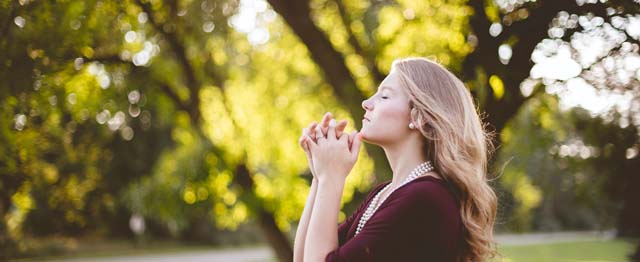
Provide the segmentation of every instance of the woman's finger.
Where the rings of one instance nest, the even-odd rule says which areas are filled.
[[[336,137],[339,138],[343,134],[344,130],[346,127],[348,123],[346,120],[342,120],[337,124],[336,129]]]
[[[302,147],[304,151],[307,156],[307,158],[311,159],[311,153],[309,149],[308,135],[303,138]]]
[[[348,138],[349,134],[345,133],[343,134],[342,135],[338,137],[338,141],[342,142],[346,142],[348,145]]]
[[[320,125],[323,135],[324,136],[326,137],[327,132],[329,123],[332,119],[332,114],[329,112],[327,112],[323,117]]]
[[[310,144],[315,142],[309,140],[312,139],[307,135],[306,134],[303,138],[303,148],[308,161],[309,168],[312,175],[313,176],[315,176],[315,171],[313,163],[311,150],[310,148]]]
[[[350,150],[351,150],[352,144],[354,140],[357,133],[357,131],[353,131],[352,133],[348,135],[348,145]]]
[[[311,139],[308,135],[306,141],[306,142],[309,153],[311,155],[313,151],[314,151],[317,146],[317,143],[311,140]]]
[[[306,137],[308,133],[308,129],[307,128],[303,128],[301,136],[299,139],[299,144],[301,147],[305,147],[303,145],[305,138]]]
[[[307,135],[315,142],[316,142],[315,127],[316,129],[318,124],[317,122],[313,122],[307,129]]]
[[[351,149],[351,154],[354,161],[357,160],[360,149],[361,143],[361,137],[360,133],[356,133],[355,137],[354,138],[353,143],[350,149]]]
[[[319,143],[321,139],[326,139],[325,135],[323,133],[321,126],[317,126],[315,129],[316,143]]]
[[[331,119],[331,120],[328,127],[327,136],[328,139],[337,139],[336,134],[336,123],[335,119]]]

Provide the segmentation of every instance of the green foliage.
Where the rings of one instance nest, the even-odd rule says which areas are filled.
[[[621,240],[613,240],[611,241],[583,241],[543,244],[516,246],[505,246],[498,248],[503,258],[501,261],[507,262],[512,261],[525,262],[550,261],[628,261],[626,255],[634,248],[631,243]]]
[[[634,131],[624,132],[616,125],[604,127],[598,118],[592,119],[582,108],[564,112],[558,108],[558,98],[550,95],[542,95],[523,106],[517,117],[511,121],[501,134],[502,145],[496,165],[499,169],[495,171],[500,177],[501,186],[512,201],[503,201],[501,216],[501,228],[518,231],[539,230],[575,230],[612,227],[615,220],[614,214],[619,207],[610,201],[611,197],[605,190],[606,181],[620,172],[616,167],[622,160],[623,156],[614,161],[600,161],[605,154],[606,143],[616,143],[615,148],[624,148],[623,144],[634,144],[611,139],[626,132],[633,138]],[[597,133],[599,138],[591,137]],[[603,133],[605,128],[609,133]]]
[[[117,20],[117,9],[121,7],[114,2],[85,1],[81,2],[74,1],[54,4],[48,2],[28,3],[21,8],[16,1],[9,9],[25,21],[22,25],[11,23],[6,30],[8,36],[0,41],[2,49],[0,75],[7,80],[0,84],[0,98],[3,102],[1,136],[3,147],[0,154],[1,198],[0,213],[9,227],[6,233],[19,240],[24,233],[37,235],[65,233],[74,234],[91,230],[122,233],[123,226],[112,226],[110,218],[122,216],[116,197],[124,184],[137,176],[155,162],[153,150],[163,143],[148,138],[157,139],[158,124],[152,126],[149,119],[154,106],[145,107],[146,97],[143,93],[138,101],[132,102],[126,97],[137,88],[125,84],[123,80],[132,68],[124,63],[106,64],[112,60],[93,62],[97,57],[101,59],[123,39],[111,37],[112,24]],[[120,165],[123,156],[138,152],[142,155],[127,159],[127,166]],[[122,143],[145,131],[146,135],[124,145]]]
[[[349,132],[361,116],[350,115],[326,81],[323,71],[313,60],[312,51],[269,6],[255,14],[256,28],[268,33],[268,38],[257,42],[251,32],[242,32],[236,23],[243,3],[235,0],[212,1],[89,1],[0,1],[0,65],[0,205],[0,248],[4,247],[3,239],[21,240],[26,235],[42,236],[47,234],[129,236],[128,220],[132,214],[142,214],[150,226],[147,233],[189,238],[187,232],[197,231],[203,225],[232,231],[253,220],[262,209],[272,213],[279,230],[288,232],[302,211],[309,188],[307,163],[297,141],[302,129],[327,111],[349,122]],[[630,142],[628,130],[610,146],[601,142],[621,132],[614,127],[587,120],[578,114],[559,111],[556,97],[544,95],[531,99],[501,134],[502,148],[496,166],[506,166],[497,187],[504,189],[506,228],[516,230],[600,227],[612,224],[606,214],[611,208],[601,191],[591,189],[607,180],[588,167],[611,167],[605,160],[618,160]],[[340,52],[359,92],[370,95],[397,57],[422,56],[434,58],[457,73],[463,71],[463,60],[474,50],[475,43],[468,42],[470,17],[473,13],[468,1],[415,1],[313,0],[310,4],[312,21],[329,40],[335,50]],[[470,83],[482,109],[489,106],[486,101],[506,101],[514,91],[502,74],[476,67],[477,78],[464,80]],[[363,154],[347,182],[342,203],[347,206],[367,191],[374,181],[372,158]],[[557,152],[563,143],[573,143],[582,136],[603,152],[612,151],[610,159],[559,157]],[[256,186],[244,189],[237,183],[239,166],[247,166]],[[484,8],[491,21],[499,20],[499,8],[491,4]],[[575,125],[584,120],[589,128],[580,131]]]

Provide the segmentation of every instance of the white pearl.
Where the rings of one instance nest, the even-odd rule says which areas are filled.
[[[362,229],[366,223],[373,215],[382,204],[394,191],[415,179],[429,172],[434,169],[431,162],[427,161],[419,165],[412,171],[410,173],[402,184],[393,189],[379,202],[380,194],[388,189],[392,185],[390,183],[377,193],[371,201],[369,205],[363,214],[357,226],[355,234],[357,235]]]

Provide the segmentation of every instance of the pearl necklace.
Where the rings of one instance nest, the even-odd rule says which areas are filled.
[[[384,192],[390,187],[392,183],[390,183],[377,193],[368,206],[361,218],[358,224],[355,234],[357,235],[362,229],[366,223],[373,215],[381,205],[394,191],[417,178],[422,176],[427,173],[433,170],[434,168],[430,161],[427,161],[417,166],[407,177],[401,184],[392,190],[379,202],[378,201],[382,192]]]

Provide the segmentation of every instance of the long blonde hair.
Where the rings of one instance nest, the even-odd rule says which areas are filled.
[[[458,201],[463,225],[464,238],[458,258],[459,261],[484,261],[497,255],[493,234],[493,228],[496,216],[497,198],[495,193],[488,183],[487,174],[488,155],[493,151],[492,134],[486,131],[475,107],[470,92],[458,78],[442,66],[425,58],[408,58],[394,61],[392,68],[398,72],[401,85],[408,90],[410,99],[411,117],[425,138],[424,150],[429,160],[433,162],[435,169],[451,187]]]

